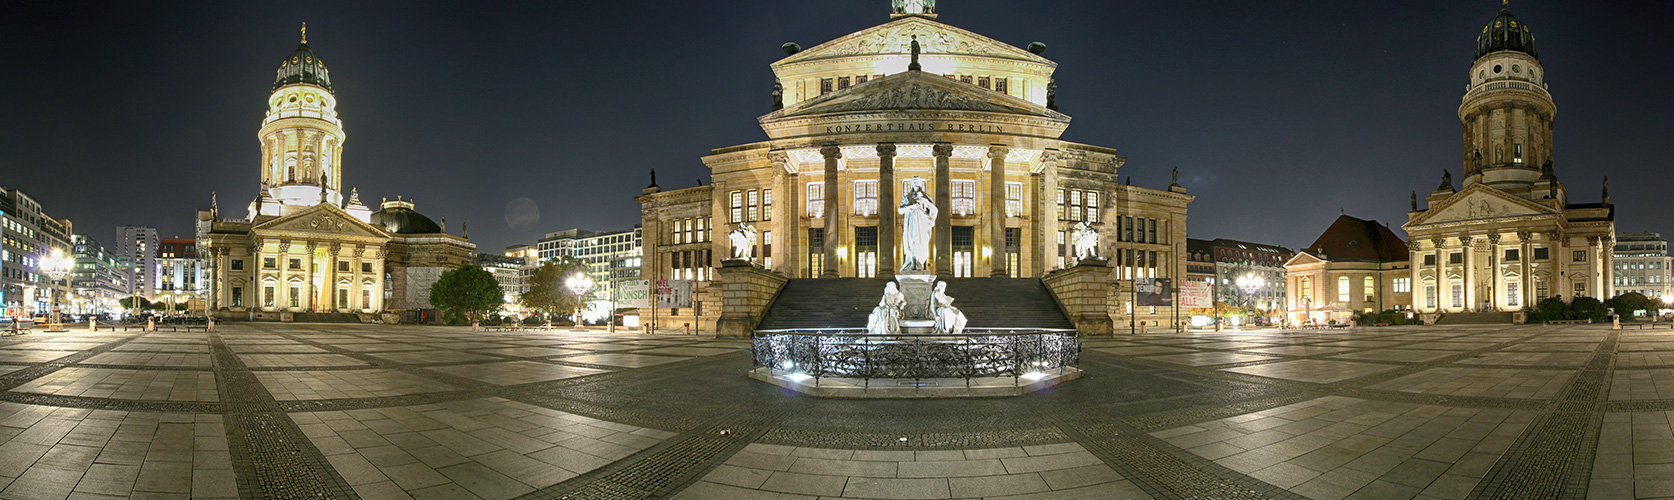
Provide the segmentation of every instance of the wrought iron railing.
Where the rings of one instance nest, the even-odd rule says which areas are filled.
[[[960,335],[932,334],[871,335],[862,329],[811,329],[756,331],[753,337],[754,365],[774,375],[790,375],[817,378],[834,377],[861,379],[969,379],[984,377],[1009,377],[1018,380],[1056,372],[1079,365],[1080,343],[1076,330],[1040,329],[998,329],[968,328]]]

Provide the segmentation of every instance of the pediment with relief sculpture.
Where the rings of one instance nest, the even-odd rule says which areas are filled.
[[[1405,225],[1409,231],[1419,226],[1435,224],[1483,221],[1512,217],[1540,216],[1544,215],[1557,216],[1561,215],[1558,211],[1484,185],[1477,182],[1432,207]]]
[[[1016,59],[1054,66],[1054,62],[1020,48],[962,29],[921,17],[907,16],[815,46],[775,62],[775,66],[794,64],[828,58],[875,54],[909,54],[911,41],[915,35],[925,54],[975,55]]]
[[[315,238],[331,238],[381,243],[387,241],[390,237],[384,231],[360,221],[336,206],[321,204],[308,209],[261,223],[252,229],[253,234],[270,237]]]

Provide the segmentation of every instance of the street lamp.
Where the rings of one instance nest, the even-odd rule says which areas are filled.
[[[49,257],[42,259],[39,266],[40,271],[48,276],[53,281],[48,288],[52,299],[52,314],[48,332],[62,332],[67,331],[60,320],[60,313],[58,309],[56,283],[70,273],[74,260],[63,254],[61,249],[54,249]]]
[[[1245,275],[1236,279],[1236,285],[1243,290],[1247,300],[1254,310],[1254,301],[1250,296],[1260,289],[1264,287],[1265,283],[1263,278],[1252,273],[1246,273]]]
[[[566,287],[577,295],[577,302],[576,311],[574,319],[574,331],[581,332],[586,331],[582,322],[582,318],[581,313],[586,293],[594,286],[594,281],[585,273],[578,272],[566,280]]]

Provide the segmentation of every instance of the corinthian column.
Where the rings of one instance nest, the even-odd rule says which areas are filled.
[[[838,263],[838,250],[841,232],[836,219],[839,211],[838,194],[840,193],[837,168],[839,159],[842,157],[840,148],[834,144],[821,147],[820,152],[824,158],[825,193],[823,202],[824,242],[825,263],[821,278],[839,278]]]
[[[951,187],[949,160],[953,150],[952,143],[940,142],[933,145],[933,152],[935,164],[935,203],[938,209],[933,235],[935,243],[935,271],[938,276],[946,277],[952,275],[951,262]]]
[[[1004,277],[1008,275],[1005,263],[1005,230],[1007,215],[1005,211],[1005,160],[1009,150],[1005,145],[992,145],[988,153],[990,164],[990,203],[988,221],[990,228],[990,256],[991,268],[990,277]]]
[[[877,239],[878,247],[878,269],[877,276],[881,278],[892,278],[895,272],[896,238],[896,201],[895,197],[893,163],[897,148],[894,143],[879,143],[876,148],[879,159],[879,176],[878,193],[879,197]]]

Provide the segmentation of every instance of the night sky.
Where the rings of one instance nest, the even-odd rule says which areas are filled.
[[[259,128],[277,65],[296,48],[299,24],[308,22],[310,45],[329,67],[348,137],[343,157],[344,179],[372,207],[383,197],[414,197],[419,212],[447,220],[450,233],[466,222],[480,251],[491,252],[565,228],[621,229],[640,221],[636,196],[654,167],[663,189],[690,187],[709,175],[699,158],[714,148],[765,140],[755,118],[769,111],[772,63],[786,40],[808,47],[888,21],[887,0],[716,2],[238,2],[172,3],[47,1],[8,3],[0,24],[7,68],[0,78],[0,186],[21,189],[76,229],[112,245],[117,224],[155,225],[165,237],[190,237],[192,218],[218,192],[223,216],[240,218],[259,187]],[[1194,238],[1222,237],[1297,247],[1309,244],[1339,213],[1404,224],[1409,190],[1425,197],[1448,168],[1460,179],[1461,132],[1457,115],[1477,34],[1501,6],[1494,0],[1402,2],[1167,2],[943,0],[939,20],[1019,47],[1041,40],[1058,66],[1058,104],[1074,119],[1064,139],[1115,148],[1129,160],[1120,172],[1136,185],[1164,188],[1175,165],[1191,195],[1189,231]],[[1516,1],[1510,7],[1533,29],[1556,103],[1555,168],[1576,203],[1598,202],[1602,177],[1610,175],[1619,231],[1674,232],[1668,211],[1668,153],[1656,152],[1674,136],[1669,38],[1665,2]]]

